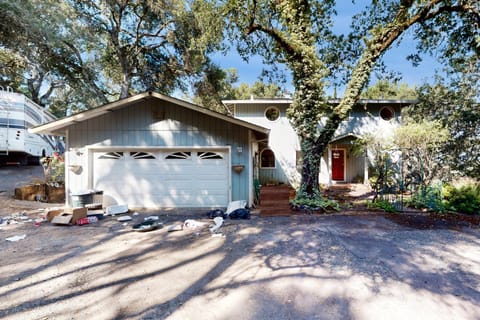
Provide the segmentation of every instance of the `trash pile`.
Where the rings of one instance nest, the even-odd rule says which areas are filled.
[[[151,231],[163,228],[163,224],[160,220],[159,216],[153,215],[147,216],[142,219],[137,212],[131,213],[127,205],[113,205],[101,209],[85,207],[46,208],[27,213],[23,212],[2,217],[0,217],[0,230],[2,226],[24,223],[32,223],[37,227],[46,221],[55,225],[64,225],[69,226],[73,225],[82,226],[96,223],[108,216],[114,218],[124,226],[128,226],[132,221],[132,231],[143,232]],[[167,232],[184,231],[189,230],[198,235],[204,230],[208,229],[212,237],[222,237],[221,229],[226,219],[250,219],[250,210],[246,208],[246,201],[242,200],[230,202],[225,212],[221,209],[209,210],[204,218],[208,218],[211,222],[206,222],[193,219],[187,219],[182,223],[171,224],[167,228]],[[4,238],[8,241],[14,242],[25,239],[26,234]],[[38,218],[32,218],[32,213],[37,214]]]
[[[22,212],[13,214],[1,217],[0,218],[0,227],[8,225],[11,225],[25,223],[35,221],[26,214],[28,213],[24,211]]]

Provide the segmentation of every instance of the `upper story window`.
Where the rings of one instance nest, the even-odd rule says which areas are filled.
[[[394,112],[393,108],[386,106],[388,107],[382,107],[379,112],[380,117],[384,120],[386,121],[390,121],[395,116],[395,112]]]
[[[260,162],[261,168],[275,168],[275,156],[272,150],[270,149],[264,149],[261,153],[260,157],[261,159],[261,164]]]
[[[270,121],[277,121],[280,117],[280,110],[276,107],[268,107],[265,111],[265,117]]]

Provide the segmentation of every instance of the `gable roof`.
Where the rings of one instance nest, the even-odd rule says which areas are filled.
[[[75,114],[64,118],[31,128],[30,127],[29,132],[62,136],[66,136],[66,132],[69,127],[73,125],[114,111],[115,110],[126,107],[147,99],[156,99],[174,104],[181,107],[201,113],[234,124],[250,129],[263,135],[268,135],[269,129],[207,109],[189,102],[157,93],[153,92],[146,92],[113,102],[81,112]]]

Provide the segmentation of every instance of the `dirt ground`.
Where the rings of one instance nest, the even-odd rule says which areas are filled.
[[[334,215],[300,215],[289,217],[259,218],[255,212],[250,220],[225,220],[216,237],[210,234],[204,210],[140,212],[129,222],[119,222],[116,217],[107,217],[97,223],[81,226],[59,226],[37,221],[42,215],[41,207],[55,205],[12,200],[12,186],[42,173],[37,168],[27,167],[19,171],[9,168],[0,168],[0,218],[15,215],[20,223],[0,225],[0,319],[407,319],[480,319],[480,228],[473,221],[419,213],[406,215],[359,211],[343,211]],[[164,227],[150,232],[134,232],[131,225],[152,214],[159,215]],[[195,219],[206,224],[203,228],[167,232],[169,225],[181,225],[187,219]],[[24,235],[24,239],[12,242],[5,238]]]

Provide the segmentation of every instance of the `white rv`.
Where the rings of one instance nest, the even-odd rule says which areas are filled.
[[[29,99],[22,94],[13,92],[10,88],[5,89],[0,86],[0,165],[11,164],[23,165],[28,164],[39,164],[39,157],[51,156],[54,151],[58,148],[57,142],[52,136],[33,134],[28,132],[28,128],[36,126],[56,119],[54,116],[46,110]]]

